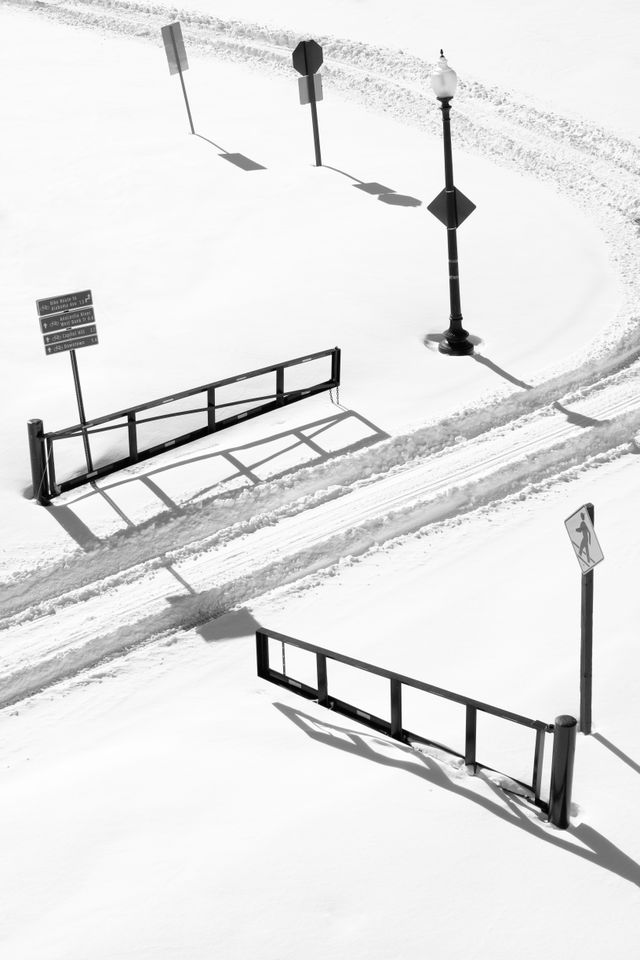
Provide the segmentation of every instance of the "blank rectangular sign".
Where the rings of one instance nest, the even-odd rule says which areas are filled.
[[[169,66],[170,74],[174,74],[188,69],[188,63],[180,23],[178,22],[160,28],[162,35]]]
[[[303,105],[310,103],[308,81],[308,77],[305,76],[298,79],[300,102]],[[319,101],[323,99],[322,77],[321,74],[314,74],[312,78],[315,101]]]

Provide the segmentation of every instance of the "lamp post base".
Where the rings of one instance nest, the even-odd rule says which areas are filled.
[[[450,331],[445,331],[443,338],[438,345],[438,351],[446,355],[462,356],[471,355],[474,351],[474,345],[468,338],[467,331],[461,331],[457,334],[451,334]]]

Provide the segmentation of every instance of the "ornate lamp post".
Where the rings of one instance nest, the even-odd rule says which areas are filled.
[[[451,355],[468,355],[473,353],[473,345],[468,338],[468,332],[462,327],[457,242],[457,228],[476,207],[454,186],[450,122],[450,104],[457,86],[457,76],[454,70],[450,68],[441,49],[439,60],[431,76],[431,83],[437,98],[441,102],[445,167],[445,188],[428,207],[429,211],[447,227],[449,270],[450,313],[450,325],[439,345],[439,350],[443,353]]]

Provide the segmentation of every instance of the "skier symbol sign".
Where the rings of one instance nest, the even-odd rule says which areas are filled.
[[[597,564],[603,560],[604,556],[599,544],[586,504],[565,520],[565,525],[583,574],[589,573]]]

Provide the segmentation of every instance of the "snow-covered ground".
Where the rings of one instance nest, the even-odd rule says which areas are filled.
[[[596,469],[578,468],[562,483],[408,538],[296,585],[275,591],[193,631],[180,632],[3,712],[2,827],[6,953],[12,957],[265,957],[422,957],[427,949],[447,958],[535,956],[541,951],[573,958],[627,955],[637,929],[640,844],[638,825],[640,716],[635,686],[638,604],[635,576],[638,552],[629,529],[629,509],[639,481],[640,458],[628,455]],[[562,833],[542,823],[530,808],[456,766],[421,755],[256,678],[253,630],[261,624],[544,720],[578,709],[579,572],[561,521],[589,497],[596,501],[596,521],[606,558],[596,572],[594,719],[597,737],[578,740],[572,829]],[[530,731],[511,739],[508,725],[479,721],[478,758],[515,774],[528,773],[534,740]],[[464,711],[425,700],[404,721],[459,749],[464,729]]]
[[[636,7],[563,4],[553,20],[544,0],[517,15],[504,3],[458,5],[444,16],[415,3],[263,4],[190,1],[185,11],[112,0],[27,4],[11,1],[0,9],[8,43],[0,69],[17,94],[0,108],[8,138],[3,153],[3,258],[9,267],[2,294],[5,340],[0,511],[3,526],[0,670],[3,947],[9,957],[381,957],[504,957],[625,955],[637,929],[640,843],[637,820],[640,743],[636,675],[638,434],[640,148],[632,128]],[[578,709],[579,573],[562,520],[591,499],[606,559],[596,573],[595,737],[579,737],[572,828],[562,834],[483,776],[472,779],[452,756],[420,754],[257,679],[253,633],[260,624],[547,722]],[[45,510],[31,502],[25,420],[40,415],[51,430],[77,421],[68,360],[43,355],[34,299],[88,287],[94,291],[100,345],[78,353],[89,417],[338,343],[344,352],[341,394],[307,400],[69,493]],[[435,345],[448,315],[444,229],[424,209],[443,185],[439,121],[427,74],[441,45],[462,76],[452,114],[457,184],[479,207],[459,231],[464,322],[478,339],[475,358],[445,359]],[[289,51],[312,32],[324,43],[326,99],[319,108],[325,168],[314,168],[308,109],[299,106]],[[480,719],[478,759],[524,780],[530,775],[532,735]],[[459,750],[465,727],[460,707],[406,701],[406,726]],[[186,77],[198,137],[190,137],[177,77],[169,77],[158,28],[175,17],[182,21],[191,65]],[[383,714],[387,692],[334,669],[334,694]],[[82,464],[80,444],[59,453],[67,470]],[[606,57],[586,35],[597,32],[616,46]],[[585,83],[585,64],[600,74],[596,90]]]

